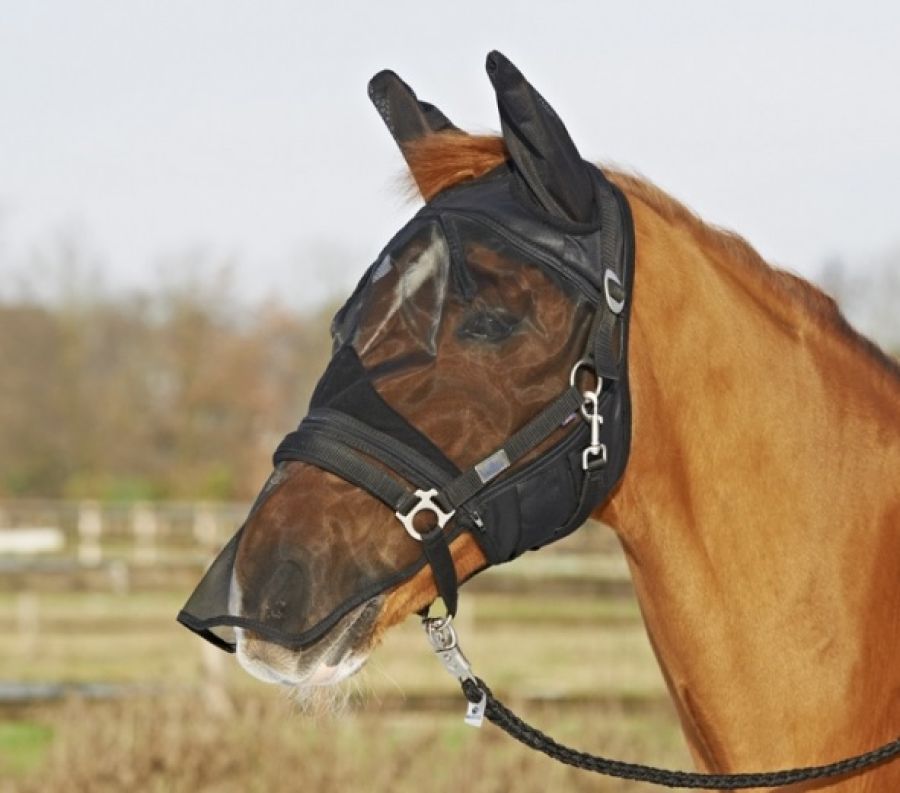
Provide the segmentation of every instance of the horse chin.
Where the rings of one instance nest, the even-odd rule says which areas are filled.
[[[264,682],[276,683],[293,688],[300,699],[313,696],[317,690],[333,687],[351,677],[363,667],[375,645],[376,627],[384,599],[381,595],[366,602],[346,615],[324,636],[314,644],[304,649],[295,649],[261,639],[249,630],[236,629],[236,656],[242,668],[252,676]]]

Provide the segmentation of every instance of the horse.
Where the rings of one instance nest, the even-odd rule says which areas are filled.
[[[900,365],[846,324],[834,301],[800,278],[770,266],[741,236],[709,224],[646,179],[606,166],[602,174],[624,196],[632,217],[635,249],[628,338],[631,438],[627,466],[591,516],[612,528],[622,545],[647,631],[697,768],[721,773],[816,764],[864,751],[897,737],[900,710]],[[506,256],[474,246],[470,266],[482,309],[451,299],[437,309],[450,275],[421,259],[387,287],[357,294],[354,336],[335,343],[353,345],[380,398],[462,470],[477,463],[545,406],[575,365],[591,321],[583,306],[538,268],[519,266]],[[237,617],[263,609],[275,620],[355,583],[346,560],[366,558],[397,569],[421,555],[417,541],[398,526],[394,512],[351,481],[305,461],[280,462],[231,550],[231,567],[219,576]],[[419,100],[396,75],[383,72],[373,97],[399,144],[415,187],[426,203],[504,168],[525,179],[529,198],[567,223],[577,223],[582,160],[546,100],[519,102],[524,86],[497,88],[503,135],[472,135],[455,128],[437,107]],[[428,607],[442,592],[433,566],[426,564],[333,619],[315,641],[292,647],[245,626],[236,628],[237,659],[251,675],[300,687],[331,686],[355,673],[394,625]],[[474,530],[447,534],[455,579],[462,583],[490,564]],[[819,786],[838,791],[900,791],[900,763],[890,763]],[[288,574],[278,564],[302,545],[313,554]],[[531,459],[547,453],[555,439],[550,437],[532,449]],[[521,129],[549,130],[522,146]],[[399,310],[411,294],[421,301],[413,312]],[[377,262],[367,282],[380,278]]]

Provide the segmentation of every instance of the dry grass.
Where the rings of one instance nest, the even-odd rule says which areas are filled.
[[[638,696],[663,697],[665,689],[633,601],[555,597],[463,594],[459,627],[467,654],[493,685],[539,694]],[[121,596],[96,593],[72,593],[68,595],[36,595],[38,620],[32,638],[23,638],[16,628],[14,597],[0,598],[0,680],[190,684],[206,675],[200,640],[174,622],[180,597],[164,593]],[[365,676],[367,689],[376,697],[420,694],[447,690],[449,681],[429,653],[419,625],[413,620],[391,631],[383,647],[376,652]],[[230,685],[247,689],[259,685],[229,662],[226,674]]]
[[[641,785],[600,781],[587,774],[568,769],[522,747],[488,723],[479,732],[463,725],[460,691],[431,655],[415,620],[393,630],[357,679],[349,711],[342,719],[321,720],[305,715],[286,693],[250,679],[228,656],[208,648],[173,621],[183,593],[141,593],[122,595],[71,591],[65,594],[29,593],[24,611],[21,596],[0,595],[0,681],[92,681],[138,685],[135,695],[116,701],[88,702],[77,699],[16,712],[0,711],[0,793],[148,791],[172,792],[387,791],[398,793],[455,791],[642,790]],[[458,627],[468,656],[502,699],[552,735],[574,746],[625,759],[689,768],[690,762],[633,599],[574,596],[547,597],[540,583],[527,582],[517,594],[465,593]],[[37,617],[26,625],[21,614]]]
[[[336,721],[314,722],[299,715],[288,700],[261,692],[236,698],[233,713],[225,715],[207,710],[199,694],[96,704],[72,701],[48,717],[56,736],[45,762],[35,772],[0,783],[1,793],[168,791],[172,793],[282,791],[390,791],[394,793],[429,791],[499,791],[596,790],[599,782],[587,774],[568,769],[518,745],[489,724],[477,731],[463,725],[460,713],[365,713]],[[534,718],[565,740],[614,755],[684,765],[687,760],[677,729],[665,709],[639,715],[617,708],[600,711],[543,707],[534,709]],[[639,790],[638,786],[609,781],[601,789],[612,791]]]

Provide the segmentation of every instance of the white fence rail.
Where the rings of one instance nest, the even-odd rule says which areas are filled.
[[[109,590],[117,592],[171,588],[187,589],[195,583],[199,574],[245,520],[248,503],[167,502],[108,503],[93,501],[0,500],[0,591],[57,590]],[[529,554],[515,565],[500,566],[490,580],[479,583],[505,590],[523,586],[523,581],[540,580],[543,587],[568,591],[621,590],[628,587],[627,565],[612,531],[598,524],[586,527],[537,554]]]
[[[113,503],[88,500],[0,500],[0,558],[32,556],[38,558],[68,558],[88,566],[111,561],[122,561],[137,565],[164,565],[168,562],[194,561],[203,564],[228,541],[247,515],[249,504],[222,502],[149,502]],[[549,546],[542,556],[555,552],[619,553],[612,531],[595,526],[577,532],[563,542]]]
[[[109,589],[116,591],[190,586],[242,523],[248,512],[249,504],[205,502],[160,502],[110,503],[91,501],[0,500],[0,591],[24,591],[30,589]],[[613,532],[597,523],[581,530],[514,565],[502,565],[491,579],[495,587],[519,586],[523,577],[536,576],[546,581],[557,581],[567,590],[575,586],[599,586],[611,580],[616,587],[628,578],[626,564]]]
[[[248,505],[242,503],[168,502],[103,503],[95,501],[59,501],[15,500],[0,502],[0,558],[70,559],[87,566],[95,566],[105,562],[122,561],[139,565],[149,565],[193,561],[201,564],[226,542],[246,516]]]

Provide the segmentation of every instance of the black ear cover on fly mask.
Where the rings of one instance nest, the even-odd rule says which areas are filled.
[[[404,144],[420,139],[430,134],[447,131],[459,131],[439,109],[430,103],[419,100],[411,88],[394,71],[384,70],[373,76],[368,85],[368,94],[402,152]]]
[[[595,227],[599,225],[599,214],[594,187],[595,180],[589,165],[582,159],[568,132],[556,112],[505,56],[495,50],[487,55],[486,70],[496,93],[504,140],[513,162],[525,199],[556,219],[565,223]]]

